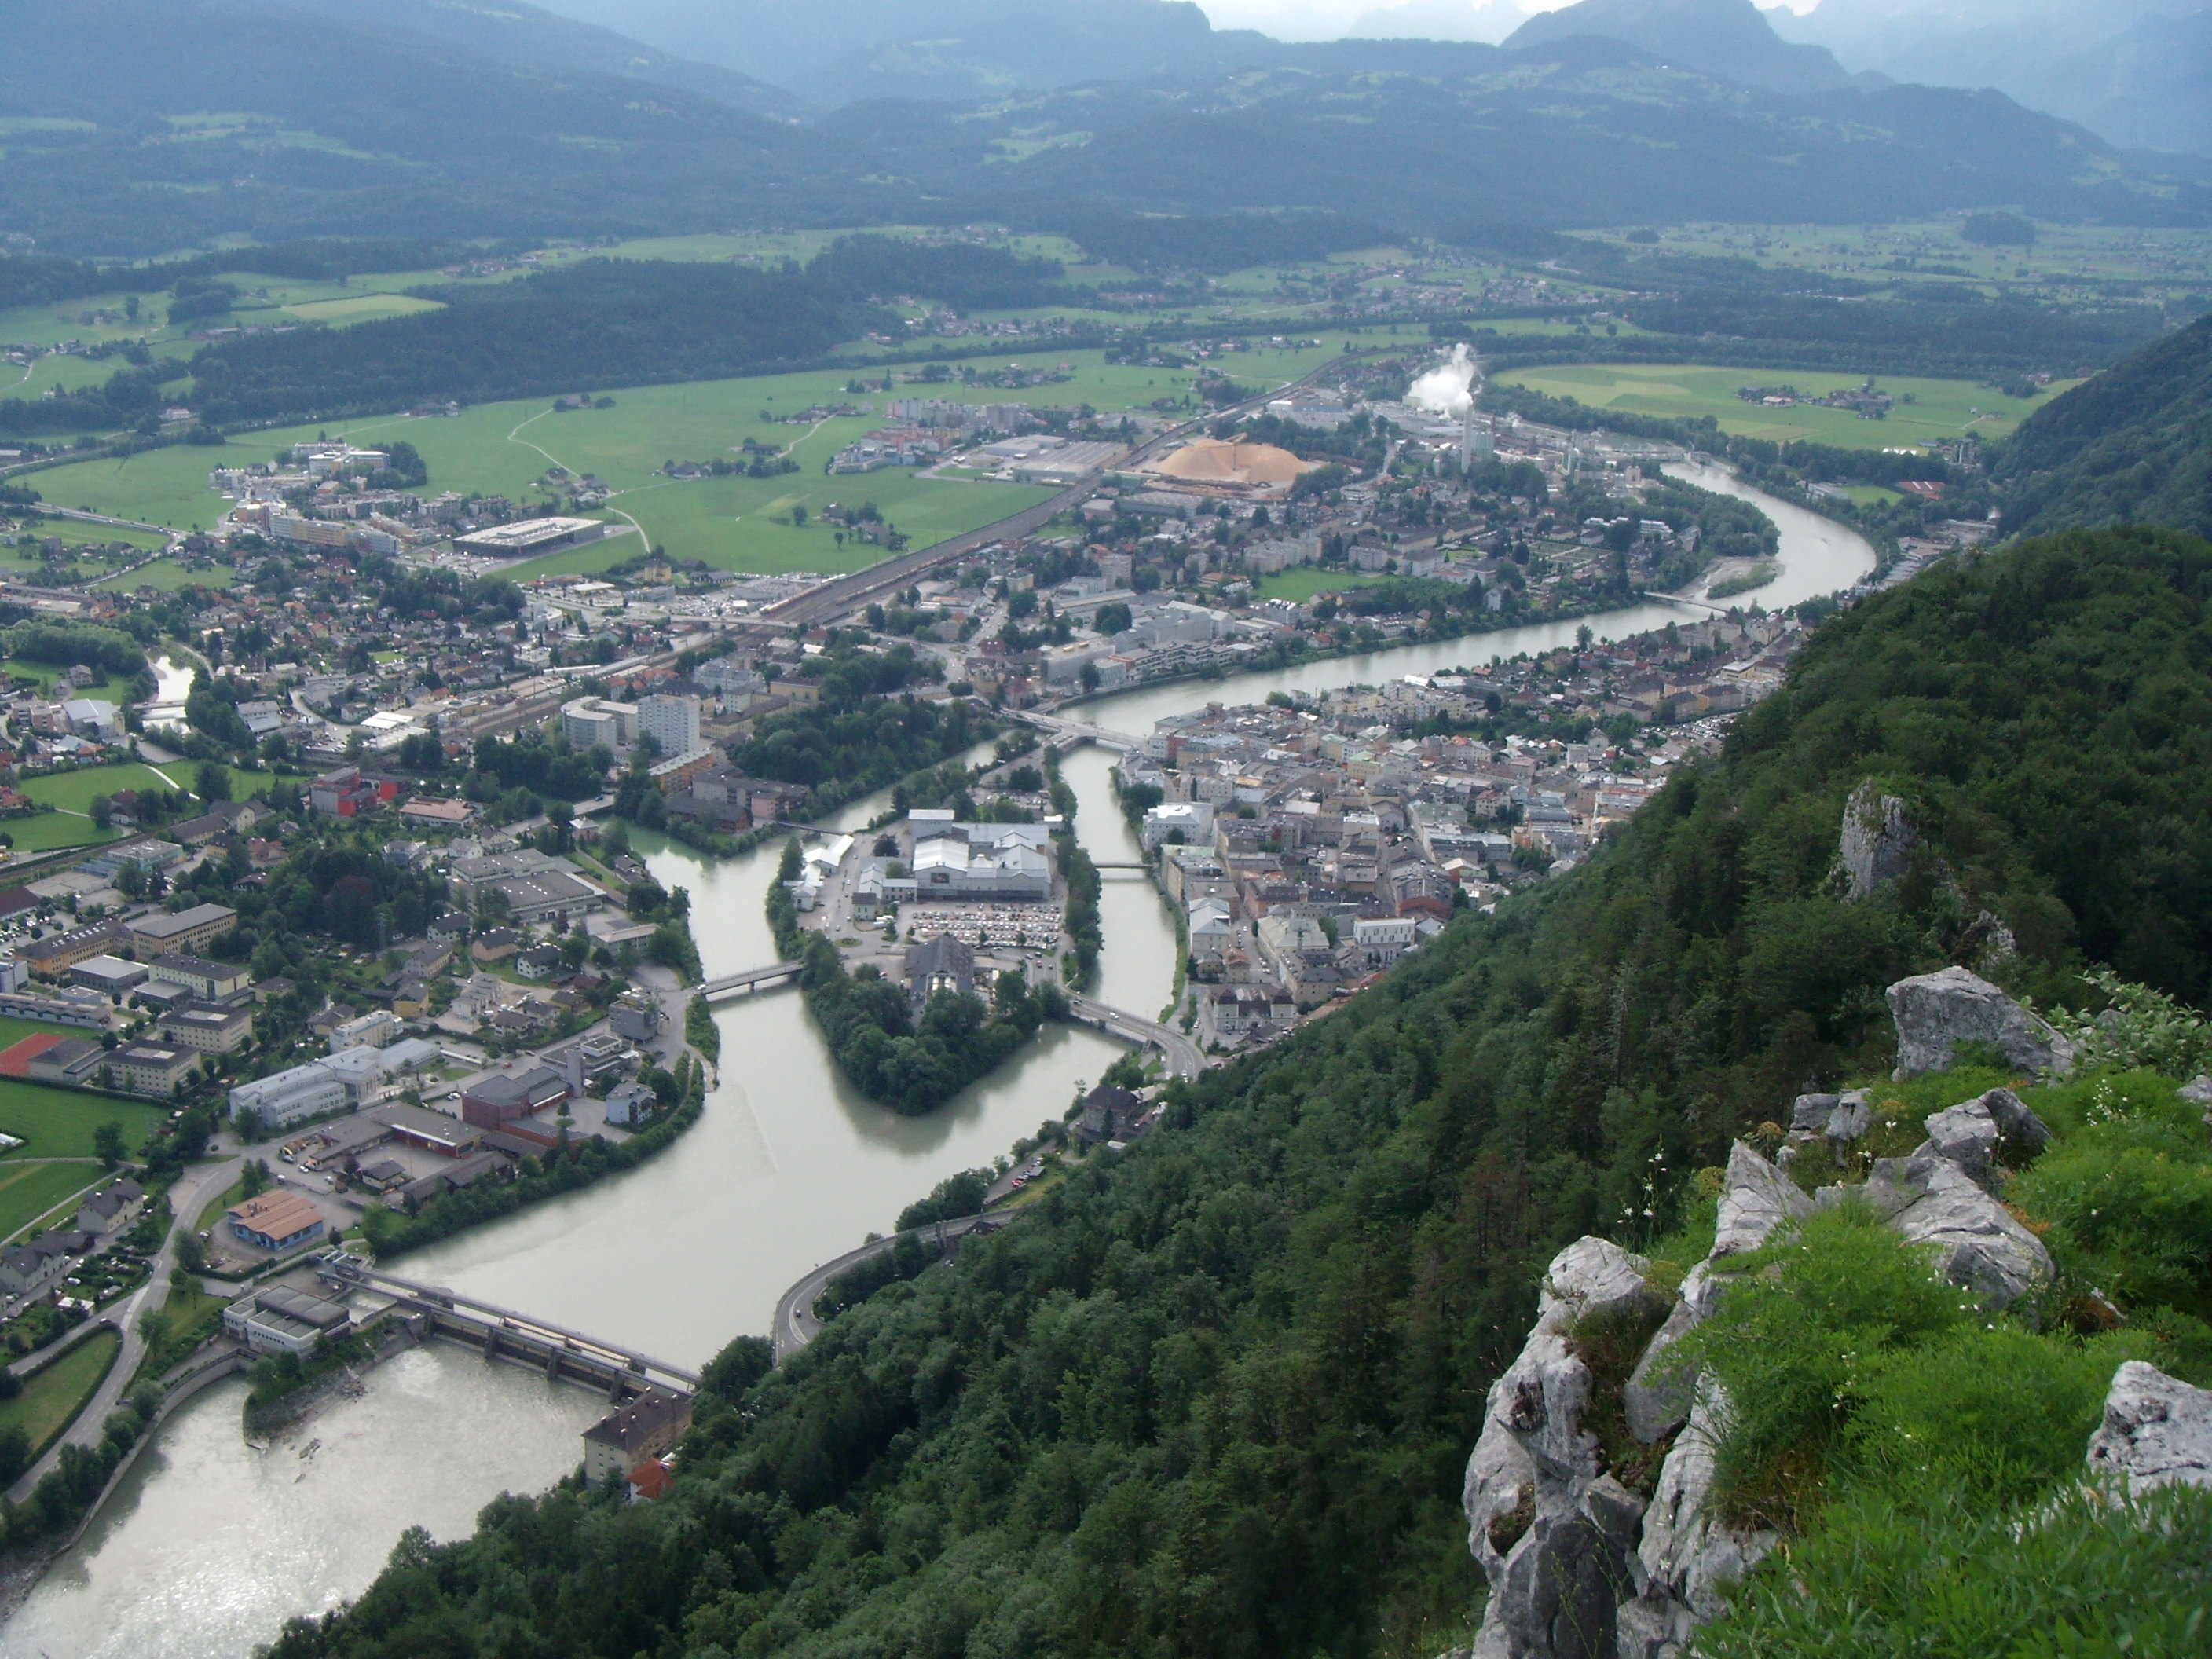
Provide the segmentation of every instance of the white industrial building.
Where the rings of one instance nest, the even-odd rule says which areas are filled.
[[[272,1130],[346,1105],[348,1099],[347,1084],[324,1061],[314,1061],[233,1087],[228,1095],[229,1111],[234,1121],[249,1110],[256,1114],[264,1126]]]
[[[1036,824],[970,823],[955,822],[950,811],[914,811],[908,820],[912,838],[912,871],[917,901],[951,899],[1042,901],[1051,897],[1054,873],[1048,828]]]

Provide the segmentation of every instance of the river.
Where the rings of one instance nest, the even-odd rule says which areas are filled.
[[[404,1271],[686,1364],[705,1361],[736,1333],[767,1331],[775,1298],[810,1267],[891,1226],[900,1209],[951,1172],[989,1162],[1066,1107],[1123,1049],[1086,1029],[1054,1027],[1001,1072],[927,1119],[900,1118],[859,1097],[835,1073],[796,994],[786,988],[721,1005],[721,1073],[698,1126],[646,1167],[408,1258]],[[0,1635],[0,1659],[229,1659],[271,1638],[286,1615],[323,1608],[366,1586],[407,1523],[454,1537],[498,1492],[538,1490],[580,1460],[575,1435],[603,1409],[592,1395],[445,1349],[415,1352],[372,1374],[364,1396],[329,1407],[291,1439],[257,1451],[238,1432],[243,1383],[215,1388],[178,1414],[83,1541],[58,1561]],[[1570,644],[1581,625],[1611,639],[1702,614],[1655,602],[1609,614],[1205,683],[1154,687],[1092,701],[1084,718],[1139,734],[1163,716],[1202,706],[1425,672]],[[673,845],[647,854],[655,878],[692,893],[692,927],[709,975],[775,961],[763,905],[777,848],[714,862]],[[1172,916],[1144,878],[1109,872],[1103,882],[1100,1000],[1155,1017],[1171,996],[1177,948]],[[1781,575],[1755,598],[1777,607],[1850,586],[1874,568],[1873,549],[1839,526],[1751,490],[1717,470],[1676,468],[1679,477],[1758,501],[1782,529]],[[1138,856],[1110,795],[1110,754],[1090,748],[1066,758],[1085,846],[1106,862]],[[861,823],[884,805],[878,798],[848,806],[839,822]]]

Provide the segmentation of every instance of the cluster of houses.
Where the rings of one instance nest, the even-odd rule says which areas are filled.
[[[1383,968],[1442,927],[1455,904],[1491,905],[1507,890],[1580,863],[1607,825],[1632,817],[1682,757],[1717,743],[1720,720],[1691,721],[1642,754],[1626,753],[1597,731],[1581,744],[1543,737],[1480,735],[1501,709],[1565,719],[1649,709],[1651,696],[1711,702],[1705,691],[1668,688],[1665,658],[1709,653],[1717,642],[1745,653],[1732,666],[1744,699],[1777,684],[1796,630],[1718,620],[1675,635],[1334,693],[1309,706],[1219,707],[1162,720],[1144,744],[1116,763],[1124,797],[1144,805],[1139,830],[1164,892],[1183,915],[1202,1042],[1227,1048],[1274,1034]]]

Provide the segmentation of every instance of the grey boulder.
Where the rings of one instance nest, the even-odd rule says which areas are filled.
[[[1711,1258],[1742,1254],[1759,1248],[1776,1227],[1787,1221],[1801,1219],[1812,1212],[1812,1202],[1785,1175],[1741,1140],[1732,1146],[1718,1206],[1716,1237]]]
[[[1639,1442],[1653,1445],[1683,1425],[1692,1411],[1697,1372],[1676,1350],[1683,1339],[1709,1316],[1717,1304],[1725,1284],[1701,1262],[1686,1276],[1676,1304],[1665,1323],[1651,1339],[1623,1389],[1622,1398],[1626,1425]]]
[[[2179,1382],[2144,1361],[2128,1361],[2118,1367],[2108,1390],[2101,1424],[2089,1441],[2086,1461],[2092,1471],[2120,1480],[2131,1493],[2176,1484],[2212,1487],[2212,1392]]]
[[[1954,1063],[1958,1045],[1971,1042],[1996,1048],[2008,1065],[2032,1073],[2065,1071],[2073,1061],[2073,1045],[1995,986],[1960,967],[1896,981],[1886,992],[1898,1036],[1897,1078],[1904,1079],[1946,1069]]]
[[[1935,1246],[1938,1272],[1994,1309],[2008,1306],[2051,1278],[2053,1266],[2043,1243],[1955,1163],[1941,1157],[1917,1155],[1910,1158],[1876,1160],[1863,1188],[1824,1188],[1820,1197],[1825,1205],[1862,1196],[1887,1224],[1911,1242]]]

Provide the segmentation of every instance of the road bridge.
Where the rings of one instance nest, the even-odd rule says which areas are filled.
[[[783,980],[794,980],[803,971],[804,963],[798,961],[786,961],[702,982],[696,989],[696,994],[710,998],[738,990],[756,990],[763,985]]]
[[[1011,717],[1067,742],[1071,746],[1085,741],[1127,752],[1142,748],[1144,739],[1112,729],[1033,710],[1007,711]]]
[[[422,1334],[479,1349],[488,1358],[529,1366],[549,1376],[585,1382],[622,1401],[651,1389],[689,1395],[699,1389],[698,1374],[626,1347],[450,1290],[382,1272],[357,1258],[333,1249],[315,1262],[318,1277],[335,1289],[371,1289],[390,1296],[405,1315],[424,1320]]]
[[[1208,1063],[1196,1043],[1187,1034],[1156,1022],[1152,1022],[1081,995],[1070,995],[1069,1003],[1072,1016],[1124,1041],[1159,1050],[1176,1076],[1195,1077]]]
[[[818,1266],[787,1291],[777,1303],[770,1337],[779,1362],[806,1346],[823,1329],[823,1322],[814,1314],[814,1306],[835,1277],[894,1248],[902,1239],[914,1237],[937,1247],[941,1261],[952,1254],[946,1247],[971,1233],[988,1234],[1009,1224],[1016,1212],[1004,1212],[945,1220],[872,1241]]]

